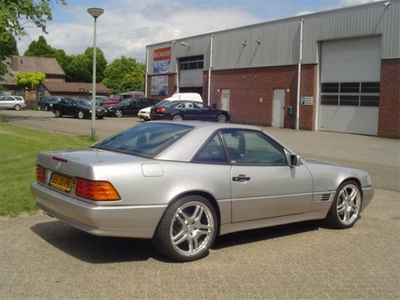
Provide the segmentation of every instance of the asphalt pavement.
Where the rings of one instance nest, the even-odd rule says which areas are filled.
[[[308,222],[231,234],[218,238],[207,257],[199,261],[188,263],[174,263],[157,254],[148,240],[108,238],[91,236],[40,213],[32,215],[22,215],[14,219],[0,218],[0,299],[400,299],[400,141],[376,137],[326,132],[297,131],[291,129],[265,128],[265,130],[302,156],[316,158],[365,169],[370,173],[376,190],[374,198],[354,227],[348,230],[333,230],[318,222]],[[69,118],[55,119],[50,112],[21,111],[0,111],[3,122],[64,134],[90,135],[91,121]],[[101,138],[140,122],[136,117],[108,118],[96,121],[96,133]]]

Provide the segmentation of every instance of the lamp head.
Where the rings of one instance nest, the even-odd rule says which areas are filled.
[[[88,8],[87,11],[90,15],[96,19],[104,13],[104,9],[100,8]]]

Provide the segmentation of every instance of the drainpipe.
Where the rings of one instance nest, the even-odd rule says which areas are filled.
[[[303,34],[304,18],[301,18],[300,29],[300,39],[299,44],[300,48],[299,53],[298,72],[297,94],[296,108],[296,112],[295,129],[298,130],[299,130],[299,118],[300,100],[300,96],[301,76],[301,72],[302,60],[303,52],[302,54],[303,40]]]
[[[211,34],[210,47],[210,61],[208,73],[208,105],[211,106],[211,98],[210,100],[211,94],[211,72],[213,65],[213,44],[214,36],[215,35]]]
[[[148,69],[149,65],[148,67],[149,61],[149,47],[146,47],[146,64],[145,81],[145,96],[147,99],[147,95],[148,79]]]

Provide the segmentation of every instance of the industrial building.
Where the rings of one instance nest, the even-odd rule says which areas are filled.
[[[198,92],[209,105],[230,111],[232,122],[307,130],[318,130],[351,133],[387,137],[400,138],[400,0],[390,0],[348,7],[299,16],[168,41],[147,46],[146,73],[146,96],[162,98],[176,92]]]

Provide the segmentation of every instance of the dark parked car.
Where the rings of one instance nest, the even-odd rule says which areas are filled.
[[[52,108],[53,104],[58,102],[63,99],[63,97],[59,97],[55,96],[53,97],[45,97],[40,100],[38,104],[40,110],[51,111],[52,111]]]
[[[164,119],[176,121],[189,120],[195,120],[216,122],[223,123],[229,122],[230,116],[228,112],[223,110],[214,109],[207,105],[201,102],[191,101],[171,101],[173,102],[166,103],[161,106],[155,107],[152,108],[150,114],[150,120],[162,120]]]
[[[90,101],[85,99],[79,98],[65,98],[56,103],[53,103],[52,110],[56,117],[61,117],[65,115],[72,116],[76,117],[80,119],[87,118],[91,118],[92,114],[92,105]],[[106,114],[106,110],[102,107],[96,105],[96,117],[101,120]]]
[[[158,103],[159,101],[158,99],[142,98],[137,99],[133,98],[127,98],[116,104],[110,105],[104,105],[104,106],[107,110],[107,115],[110,116],[122,117],[124,115],[134,115],[136,116],[139,111],[140,110],[146,107],[152,106]]]

